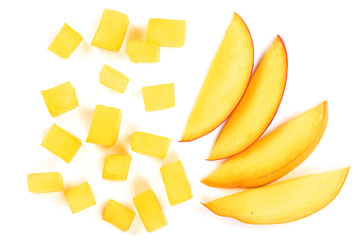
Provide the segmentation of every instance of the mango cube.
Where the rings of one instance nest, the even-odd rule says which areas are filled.
[[[101,72],[100,77],[100,83],[107,87],[116,91],[120,93],[124,93],[129,81],[129,79],[127,76],[113,68],[105,64]]]
[[[159,46],[156,42],[152,41],[143,41],[133,40],[128,42],[128,54],[131,61],[135,63],[141,62],[142,63],[152,63],[159,62],[160,60],[160,50]]]
[[[163,166],[160,170],[162,177],[166,190],[169,202],[173,206],[188,200],[192,198],[192,193],[188,179],[181,161],[179,161]]]
[[[153,191],[152,190],[148,190],[136,196],[135,196],[133,200],[138,213],[147,231],[148,232],[152,232],[161,228],[166,225],[167,225],[167,221],[164,215],[160,205]]]
[[[105,146],[111,146],[115,144],[117,140],[120,128],[121,118],[121,113],[120,109],[105,106],[101,105],[96,105],[89,133],[86,142],[91,143],[97,144]]]
[[[28,188],[29,192],[36,193],[41,193],[58,192],[63,191],[63,179],[61,174],[57,172],[49,172],[45,173],[38,173],[28,174],[27,178],[28,180]]]
[[[147,41],[153,41],[158,42],[159,46],[170,47],[182,47],[185,42],[185,38],[186,22],[183,20],[158,19],[150,19],[148,23],[146,38]]]
[[[144,102],[145,110],[148,111],[154,111],[172,108],[172,107],[176,106],[175,105],[174,84],[175,83],[172,83],[168,84],[163,84],[152,86],[144,87],[143,86],[142,91]]]
[[[70,82],[67,82],[49,89],[41,91],[44,100],[47,108],[49,112],[52,117],[55,117],[62,114],[72,110],[76,108],[78,106],[78,102],[74,88]]]
[[[68,163],[70,163],[73,158],[82,144],[80,139],[77,138],[55,124],[53,124],[45,137],[42,142],[41,145],[42,146]]]
[[[57,35],[53,40],[49,46],[48,49],[49,50],[62,58],[67,59],[78,46],[82,41],[82,36],[65,23]]]
[[[96,204],[96,202],[94,196],[88,183],[89,182],[85,182],[81,184],[65,191],[64,193],[68,204],[73,214],[79,212]]]
[[[129,20],[127,15],[123,13],[113,10],[105,9],[102,14],[100,22],[96,32],[92,40],[91,45],[97,47],[105,49],[116,52],[120,50],[129,24]]]
[[[131,156],[113,155],[107,155],[105,159],[102,175],[103,179],[109,180],[120,181],[124,181],[128,178],[128,173],[131,161]]]
[[[135,152],[141,154],[159,158],[162,159],[166,157],[171,140],[171,139],[164,137],[138,131],[134,131],[131,140],[131,149]]]
[[[135,216],[135,212],[132,210],[115,201],[111,199],[110,199],[107,205],[103,214],[103,220],[113,225],[118,228],[124,232],[128,230],[130,227],[132,223]]]

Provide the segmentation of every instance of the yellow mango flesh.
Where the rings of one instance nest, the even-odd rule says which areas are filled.
[[[83,37],[79,34],[73,29],[68,25],[65,23],[51,43],[48,47],[48,51],[49,50],[57,55],[62,58],[67,59],[78,46],[82,41]]]
[[[133,40],[128,42],[128,53],[130,60],[134,63],[140,63],[138,62],[145,63],[152,63],[159,62],[160,60],[160,50],[159,46],[156,42],[152,41],[143,41]]]
[[[128,173],[131,161],[131,156],[113,155],[107,155],[105,159],[102,175],[103,179],[109,180],[120,181],[124,181],[128,178]]]
[[[148,23],[146,35],[146,40],[151,41],[158,42],[159,46],[170,47],[182,47],[185,42],[186,22],[183,20],[158,19],[157,19],[150,19]]]
[[[215,144],[208,160],[212,160],[224,158],[232,156],[244,150],[256,141],[265,131],[270,124],[276,113],[281,101],[285,88],[287,72],[287,56],[285,47],[279,35],[275,40],[257,68],[251,79],[247,88],[240,102],[235,109],[226,123],[219,136]]]
[[[49,112],[52,117],[55,117],[72,110],[76,108],[78,105],[78,101],[76,95],[75,89],[74,88],[70,82],[67,82],[50,89],[41,91],[41,93],[45,102],[47,108]]]
[[[224,38],[211,65],[207,75],[194,106],[188,121],[181,141],[192,141],[210,132],[220,125],[232,112],[240,100],[247,86],[252,72],[254,55],[252,40],[251,36],[247,27],[243,20],[235,13],[232,21],[227,30]]]
[[[242,222],[253,224],[274,224],[290,222],[301,219],[314,213],[328,205],[337,195],[340,191],[346,179],[349,169],[349,167],[318,174],[314,174],[296,178],[270,185],[244,191],[231,195],[220,198],[204,204],[205,206],[219,216],[230,217],[234,218]]]
[[[96,202],[94,196],[88,183],[89,182],[85,182],[77,186],[67,190],[64,192],[66,200],[73,214],[79,212],[96,204]]]
[[[148,190],[148,191],[142,193],[134,197],[133,201],[139,215],[147,231],[148,232],[152,232],[161,228],[167,225],[167,221],[164,215],[160,205],[153,191],[152,190]]]
[[[162,159],[166,157],[171,140],[171,139],[164,137],[151,134],[143,132],[135,131],[134,130],[131,140],[131,149],[135,152],[141,154],[159,158]]]
[[[129,230],[135,216],[135,212],[132,210],[115,201],[110,199],[107,205],[103,214],[103,220],[113,225],[124,232],[128,230]]]
[[[160,171],[162,176],[163,182],[164,182],[168,198],[170,204],[173,206],[188,200],[192,198],[192,193],[190,185],[183,166],[180,160],[176,162],[172,163],[165,166],[161,167]]]
[[[45,137],[42,142],[41,145],[42,146],[68,163],[70,163],[82,144],[80,139],[77,138],[55,124],[53,124]]]
[[[244,151],[232,157],[206,178],[201,181],[208,186],[229,188],[236,187],[256,187],[267,184],[276,180],[288,173],[302,163],[312,152],[316,147],[320,141],[326,128],[328,117],[328,108],[326,101],[284,124],[257,141],[251,146]]]
[[[127,76],[113,68],[105,64],[101,72],[99,80],[101,84],[120,93],[124,93],[128,84],[129,80]]]
[[[120,109],[105,106],[101,105],[96,105],[89,133],[86,142],[91,143],[97,144],[105,146],[112,146],[116,143],[118,136],[120,128],[121,118],[121,113]]]
[[[169,83],[171,84],[163,84],[152,86],[144,87],[143,86],[142,91],[144,102],[145,110],[148,111],[154,111],[172,108],[173,107],[175,106],[175,102],[174,83]]]
[[[36,193],[41,193],[58,192],[63,191],[63,179],[61,174],[57,172],[50,172],[46,173],[38,173],[28,174],[27,178],[28,180],[28,188],[29,192]]]
[[[117,52],[119,51],[121,47],[129,24],[129,20],[127,15],[117,11],[105,9],[102,14],[100,22],[96,32],[92,40],[91,45],[97,47],[112,51]]]

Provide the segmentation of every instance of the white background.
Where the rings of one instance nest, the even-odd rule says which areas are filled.
[[[1,218],[0,239],[228,239],[359,239],[359,192],[360,188],[359,155],[360,142],[358,138],[360,128],[359,89],[360,43],[359,30],[360,16],[355,1],[280,1],[153,1],[87,1],[63,0],[59,1],[1,1],[0,7],[1,109],[0,127],[1,154],[0,181],[1,187],[0,210]],[[331,170],[352,165],[347,181],[337,198],[328,206],[314,215],[295,222],[279,225],[259,226],[244,224],[234,220],[216,216],[202,206],[200,201],[208,201],[238,191],[210,188],[198,182],[221,163],[205,161],[220,128],[205,137],[190,143],[178,143],[195,99],[217,48],[232,17],[234,11],[240,14],[248,25],[253,38],[255,50],[255,67],[277,34],[283,38],[287,48],[289,61],[288,80],[284,97],[277,115],[268,130],[272,130],[287,120],[327,99],[329,100],[329,122],[324,137],[315,151],[302,165],[282,179],[288,179],[297,176]],[[133,64],[128,60],[125,43],[118,54],[91,47],[90,43],[104,7],[127,13],[131,22],[125,40],[144,38],[148,18],[186,19],[187,29],[185,46],[181,48],[161,48],[161,63],[149,64]],[[132,197],[148,188],[152,188],[157,195],[169,223],[165,228],[148,234],[137,215],[128,233],[124,233],[102,220],[101,215],[108,198],[112,198],[133,209]],[[96,205],[75,215],[71,213],[62,193],[40,194],[30,194],[27,190],[27,173],[57,171],[63,173],[65,189],[88,180],[97,201]],[[113,148],[105,148],[85,143],[95,104],[101,104],[121,108],[123,117],[118,143]],[[179,159],[183,161],[194,195],[192,200],[173,207],[169,205],[159,171],[162,165]],[[71,163],[67,164],[39,145],[52,123],[56,123],[82,140],[83,145]],[[45,106],[40,91],[60,84],[70,80],[76,90],[80,108],[52,119]],[[129,138],[135,129],[173,138],[167,159],[162,161],[129,151]],[[169,110],[145,113],[141,93],[142,86],[174,82],[176,90],[176,107]],[[84,40],[68,60],[63,60],[46,49],[49,44],[65,21],[83,36]],[[124,182],[110,182],[102,179],[101,174],[104,157],[110,153],[119,153],[128,151],[133,158],[128,180]],[[130,82],[124,95],[119,94],[104,87],[97,81],[103,64],[108,64],[129,76]]]

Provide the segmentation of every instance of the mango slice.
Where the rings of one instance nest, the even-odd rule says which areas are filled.
[[[41,145],[42,146],[68,163],[70,163],[73,158],[82,144],[80,139],[77,138],[55,124],[53,124],[45,137],[42,142]]]
[[[152,232],[161,228],[167,225],[167,221],[164,215],[160,205],[156,197],[156,196],[152,190],[148,190],[136,196],[135,196],[133,200],[138,213],[147,231],[148,232]]]
[[[38,173],[28,174],[27,178],[28,180],[28,188],[29,192],[36,193],[40,193],[59,192],[64,191],[63,184],[63,179],[61,174],[57,172],[48,172],[46,173]]]
[[[272,182],[282,177],[301,164],[314,150],[320,141],[323,135],[327,125],[328,115],[328,109],[327,100],[319,105],[311,109],[287,122],[257,141],[250,147],[226,161],[217,170],[201,181],[208,186],[229,188],[238,187],[258,187]]]
[[[173,163],[163,166],[160,170],[162,177],[166,190],[169,202],[173,206],[188,200],[192,198],[192,193],[191,188],[182,163],[178,161]]]
[[[182,47],[185,42],[186,23],[184,20],[180,20],[160,19],[157,18],[153,19],[149,19],[146,36],[146,41],[153,41],[158,42],[159,46],[170,47]]]
[[[142,90],[143,97],[144,101],[145,110],[148,111],[154,111],[172,108],[173,107],[175,106],[175,102],[174,83],[169,83],[171,84],[163,84],[152,86],[143,87]]]
[[[160,60],[160,50],[159,46],[156,42],[152,41],[143,41],[133,40],[128,42],[128,53],[130,60],[134,63],[152,63],[159,62]]]
[[[113,10],[108,9],[104,9],[99,25],[95,34],[92,40],[91,45],[97,47],[105,49],[111,51],[118,52],[122,45],[128,27],[129,21],[128,17],[126,14]]]
[[[204,204],[211,211],[220,216],[231,217],[245,223],[254,224],[276,224],[289,222],[301,219],[318,211],[328,205],[337,195],[340,191],[346,179],[349,169],[349,167],[318,174],[314,174],[296,178],[270,185],[244,191],[223,197]]]
[[[159,158],[162,159],[166,157],[171,140],[171,139],[164,137],[138,131],[134,131],[131,140],[131,149],[135,152],[141,154]]]
[[[213,148],[210,156],[208,160],[215,160],[229,157],[241,152],[255,142],[266,130],[272,121],[280,105],[285,88],[287,76],[287,55],[284,43],[278,35],[262,60],[251,78],[248,86],[240,102],[235,109],[224,126]]]
[[[45,102],[47,108],[49,112],[52,117],[55,117],[72,110],[78,107],[78,102],[75,90],[70,81],[49,89],[41,91],[41,93]]]
[[[199,94],[195,103],[181,139],[182,142],[192,141],[205,135],[217,128],[222,122],[226,120],[239,102],[245,91],[249,81],[252,72],[254,60],[254,53],[252,39],[249,31],[245,23],[238,14],[234,14],[232,21],[228,27],[224,38],[214,58]]]
[[[128,173],[131,161],[131,156],[121,155],[107,155],[105,159],[102,175],[103,179],[116,181],[124,181],[128,178]]]
[[[128,230],[129,230],[135,216],[135,212],[134,211],[115,201],[111,199],[110,199],[107,205],[103,214],[103,220],[111,224],[124,232]]]
[[[116,143],[118,136],[120,128],[121,118],[121,113],[120,109],[105,106],[101,105],[96,105],[89,133],[86,142],[91,143],[97,144],[105,146],[112,146]]]
[[[120,93],[124,93],[127,87],[129,80],[127,76],[113,68],[105,64],[101,72],[99,80],[101,84]]]
[[[65,23],[51,43],[48,47],[48,51],[49,50],[54,53],[60,57],[64,59],[67,59],[73,52],[83,40],[82,36],[73,29],[67,24]]]
[[[85,182],[81,184],[65,191],[64,193],[68,204],[73,214],[74,214],[92,206],[96,204],[96,202],[94,196],[88,183],[89,182]]]

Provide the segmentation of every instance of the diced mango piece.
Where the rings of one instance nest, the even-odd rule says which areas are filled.
[[[171,108],[175,106],[174,84],[175,83],[172,83],[168,84],[163,84],[152,86],[144,87],[143,86],[142,91],[144,102],[145,110],[148,111],[153,111],[167,109]]]
[[[76,213],[92,206],[96,204],[96,202],[94,196],[88,183],[89,182],[85,182],[81,184],[65,191],[64,193],[68,204],[72,212],[72,213]]]
[[[82,144],[80,139],[77,138],[55,124],[53,124],[45,137],[42,142],[41,145],[42,146],[68,163],[70,163],[73,158]]]
[[[185,38],[186,22],[183,20],[158,19],[157,19],[150,19],[148,23],[146,38],[147,41],[153,41],[158,42],[159,46],[172,47],[179,47],[183,46],[185,42]]]
[[[159,158],[162,159],[166,157],[171,140],[171,139],[164,137],[138,131],[134,131],[131,140],[131,149],[135,152],[141,154]]]
[[[105,159],[103,170],[102,177],[107,180],[124,181],[128,178],[128,173],[131,161],[131,156],[123,155],[107,155]]]
[[[166,190],[169,202],[173,206],[188,200],[192,198],[192,193],[188,179],[181,161],[175,162],[162,167],[160,170]]]
[[[103,214],[103,220],[113,225],[118,228],[124,232],[128,230],[130,227],[132,223],[135,216],[135,212],[132,210],[115,201],[111,199],[110,199],[107,205]]]
[[[121,93],[124,93],[129,81],[129,79],[127,76],[113,68],[105,64],[101,72],[100,77],[100,83],[109,88]]]
[[[117,140],[120,128],[121,118],[121,113],[120,109],[105,106],[101,105],[96,105],[89,133],[86,142],[91,143],[97,144],[105,146],[111,146],[115,144]]]
[[[49,112],[52,117],[55,117],[62,114],[72,110],[76,108],[78,106],[78,102],[74,88],[70,82],[67,82],[49,89],[41,91],[44,100],[47,108]]]
[[[35,193],[39,193],[58,192],[63,191],[63,179],[61,174],[57,172],[49,172],[45,173],[38,173],[28,174],[27,178],[28,180],[28,188],[29,192]]]
[[[135,63],[141,62],[142,63],[152,63],[159,62],[160,60],[160,50],[159,46],[156,42],[152,41],[143,41],[133,40],[128,42],[128,54],[131,61]]]
[[[117,52],[119,51],[121,47],[128,27],[129,21],[128,16],[125,14],[114,10],[106,9],[102,12],[102,16],[99,25],[91,43],[91,45],[97,47],[105,49],[112,51]]]
[[[49,46],[48,49],[49,50],[62,58],[67,59],[78,46],[82,41],[83,37],[68,25],[65,23],[57,35],[53,40]]]
[[[133,200],[138,213],[147,231],[148,232],[152,232],[161,228],[166,225],[167,225],[167,221],[164,215],[160,205],[156,197],[156,196],[152,190],[148,190],[136,196],[135,196]]]

